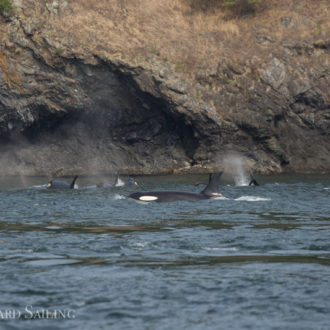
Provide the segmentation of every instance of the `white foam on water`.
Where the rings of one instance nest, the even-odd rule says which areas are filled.
[[[88,185],[84,186],[84,189],[93,189],[97,188],[97,185]]]
[[[60,265],[71,264],[80,262],[79,260],[73,259],[58,258],[56,259],[49,259],[31,260],[25,261],[25,263],[26,263],[33,266],[56,266]]]
[[[30,188],[38,189],[45,188],[49,185],[48,184],[44,184],[42,185],[34,185]]]
[[[56,230],[61,229],[64,227],[58,226],[52,225],[54,226],[49,226],[45,227],[45,229]]]
[[[242,196],[234,200],[237,201],[248,201],[252,202],[265,201],[271,201],[271,199],[270,198],[266,198],[255,196]]]
[[[204,250],[213,251],[230,251],[235,252],[239,251],[239,249],[235,247],[227,248],[221,248],[207,247],[203,247]]]
[[[118,194],[115,194],[114,198],[115,200],[119,200],[126,199],[126,197],[122,195]]]
[[[140,242],[136,243],[133,243],[132,246],[134,247],[143,248],[147,246],[148,244],[148,242]]]
[[[229,200],[229,198],[223,196],[220,196],[216,197],[212,197],[213,200]]]

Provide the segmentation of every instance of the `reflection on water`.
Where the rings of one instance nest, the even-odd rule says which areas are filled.
[[[2,222],[0,224],[0,230],[15,231],[52,231],[72,233],[98,233],[102,234],[109,233],[107,234],[125,233],[129,233],[137,231],[142,231],[146,232],[159,231],[163,229],[158,226],[152,227],[154,226],[124,226],[126,225],[118,226],[101,226],[91,225],[87,226],[85,225],[81,226],[76,224],[71,225],[69,224],[63,224],[57,223],[54,225],[51,223],[43,225],[14,224]]]
[[[75,258],[59,256],[44,258],[33,258],[21,260],[18,258],[14,258],[18,261],[26,263],[35,266],[60,266],[66,264],[78,264],[107,265],[118,265],[130,267],[152,267],[159,268],[174,267],[215,265],[227,263],[296,263],[315,263],[330,266],[330,253],[322,255],[309,255],[305,256],[299,255],[287,255],[279,256],[275,255],[271,256],[259,255],[244,255],[222,256],[214,256],[200,257],[178,260],[149,259],[143,260],[128,259],[128,260],[110,260],[90,257],[82,258]]]
[[[76,314],[75,319],[55,320],[0,320],[4,325],[18,330],[33,321],[33,328],[76,329],[106,328],[123,329],[216,329],[220,326],[230,329],[327,329],[330,310],[330,236],[329,232],[330,218],[329,190],[330,176],[284,176],[259,177],[260,187],[239,187],[223,181],[219,189],[229,200],[164,203],[142,203],[126,198],[136,187],[96,188],[93,178],[81,178],[79,182],[80,189],[72,191],[48,191],[45,186],[46,178],[0,178],[0,270],[2,281],[2,292],[0,300],[0,318],[4,309],[23,310],[26,305],[47,309],[73,309]],[[197,192],[202,189],[193,185],[197,182],[207,182],[207,176],[187,176],[139,177],[139,190],[180,190]]]

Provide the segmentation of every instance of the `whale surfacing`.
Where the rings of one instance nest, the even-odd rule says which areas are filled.
[[[51,180],[47,185],[47,188],[50,189],[74,189],[75,183],[78,176],[76,175],[73,179],[71,183],[66,182],[66,181],[55,179]]]
[[[205,189],[198,193],[185,192],[173,191],[160,191],[140,192],[136,192],[129,195],[128,197],[132,198],[139,201],[152,202],[163,202],[186,201],[196,201],[208,199],[222,199],[223,195],[219,192],[218,188],[219,182],[222,172],[211,174],[209,176],[209,182]]]

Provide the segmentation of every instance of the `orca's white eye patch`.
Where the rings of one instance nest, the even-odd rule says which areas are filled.
[[[158,197],[154,196],[150,196],[147,195],[139,197],[139,200],[144,201],[154,201],[158,199]]]

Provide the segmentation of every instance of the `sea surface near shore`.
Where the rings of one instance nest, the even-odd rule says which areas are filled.
[[[46,190],[47,178],[0,178],[0,272],[2,281],[0,300],[0,328],[21,329],[27,326],[37,329],[288,329],[326,329],[329,325],[330,303],[330,175],[281,175],[256,177],[261,186],[236,186],[232,180],[223,180],[218,188],[229,200],[206,200],[198,202],[144,203],[126,198],[130,193],[137,190],[173,190],[195,192],[202,190],[202,186],[194,186],[198,182],[207,182],[207,175],[184,175],[180,176],[137,176],[138,187],[96,188],[97,178],[78,178],[79,189],[58,191]]]

